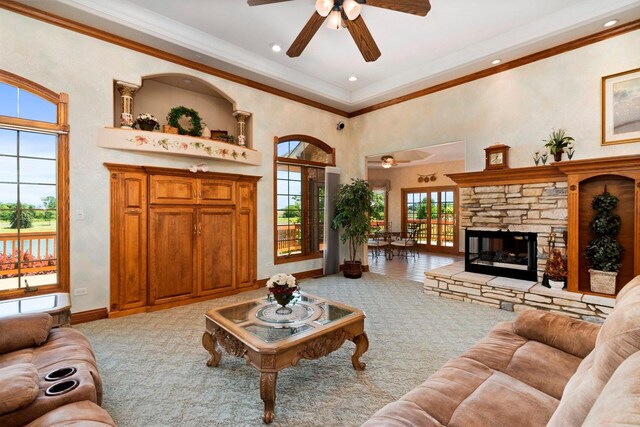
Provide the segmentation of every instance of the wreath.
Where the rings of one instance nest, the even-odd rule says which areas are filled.
[[[201,136],[202,128],[201,119],[197,111],[183,106],[179,106],[171,109],[167,116],[167,121],[170,126],[178,129],[178,133],[182,135]],[[184,116],[190,117],[191,129],[184,129],[179,123],[179,119]]]

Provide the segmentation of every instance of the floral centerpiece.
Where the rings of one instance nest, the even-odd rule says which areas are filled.
[[[293,310],[286,306],[295,298],[294,293],[299,290],[296,280],[294,276],[282,273],[274,275],[268,280],[266,285],[269,293],[269,299],[271,302],[274,298],[281,307],[276,310],[276,313],[281,314],[290,314]]]
[[[138,127],[142,130],[151,131],[159,129],[159,124],[156,118],[151,114],[147,113],[139,114],[133,124],[134,127]]]

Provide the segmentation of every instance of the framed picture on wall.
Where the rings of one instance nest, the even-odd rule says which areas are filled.
[[[603,77],[602,82],[602,145],[618,144],[623,143],[640,142],[640,68]]]

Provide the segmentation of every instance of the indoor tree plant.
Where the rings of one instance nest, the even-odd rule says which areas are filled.
[[[349,260],[344,261],[343,273],[346,278],[360,278],[362,274],[362,264],[360,260],[356,260],[358,248],[367,241],[371,230],[370,218],[373,209],[372,204],[373,193],[366,181],[359,179],[353,179],[350,184],[341,184],[335,199],[336,202],[335,215],[332,222],[332,228],[337,229],[342,228],[342,233],[339,237],[343,243],[348,242],[349,254]]]
[[[590,223],[590,230],[594,237],[587,246],[584,254],[588,261],[591,286],[591,291],[609,294],[615,294],[617,272],[620,270],[623,247],[616,239],[621,223],[620,217],[613,212],[618,202],[618,198],[607,191],[605,186],[604,192],[594,197],[592,201],[592,207],[596,212]]]
[[[557,130],[553,129],[550,135],[548,140],[542,140],[546,143],[545,145],[549,150],[550,154],[554,155],[554,160],[557,162],[562,160],[562,154],[564,150],[570,143],[575,140],[571,137],[566,135],[566,130],[562,129]]]

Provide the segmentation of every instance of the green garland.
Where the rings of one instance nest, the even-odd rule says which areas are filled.
[[[167,121],[169,125],[178,129],[179,134],[184,135],[201,136],[202,130],[201,119],[197,111],[183,106],[179,106],[171,109],[167,116]],[[187,130],[180,126],[179,119],[183,116],[190,117],[191,128]]]

